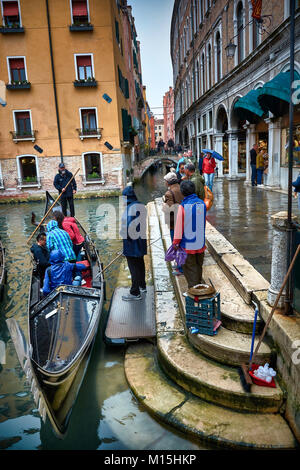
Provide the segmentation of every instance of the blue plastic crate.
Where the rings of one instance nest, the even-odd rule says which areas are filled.
[[[186,324],[187,328],[194,327],[198,329],[200,334],[204,334],[212,336],[217,334],[217,330],[214,332],[215,321],[221,320],[220,303],[220,294],[216,293],[214,296],[208,299],[202,300],[200,299],[197,303],[193,298],[186,296]]]

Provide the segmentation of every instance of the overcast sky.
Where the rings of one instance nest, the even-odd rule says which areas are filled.
[[[138,37],[137,38],[141,43],[141,54],[143,83],[147,88],[147,100],[154,114],[161,118],[164,116],[158,116],[159,113],[163,113],[162,109],[154,109],[163,105],[163,96],[170,86],[173,86],[173,77],[171,60],[170,55],[170,32],[171,22],[174,0],[128,0],[128,4],[132,6],[132,12],[135,19],[135,23]]]

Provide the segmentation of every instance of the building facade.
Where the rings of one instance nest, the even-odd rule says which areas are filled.
[[[253,9],[252,0],[175,0],[171,30],[171,51],[173,67],[176,142],[193,151],[198,158],[203,148],[213,148],[224,156],[224,163],[218,163],[220,175],[225,175],[232,178],[244,177],[250,182],[250,160],[249,153],[254,143],[258,143],[266,157],[266,168],[264,176],[264,185],[287,189],[288,181],[287,154],[288,131],[289,79],[290,27],[289,0],[281,0],[277,2],[266,0],[262,1],[261,22],[252,17]],[[295,57],[294,78],[298,79],[300,72],[300,2],[296,0],[295,27]],[[298,174],[300,163],[300,153],[297,149],[300,138],[300,112],[299,103],[295,101],[294,132],[295,149],[294,154],[294,177]]]
[[[156,147],[161,138],[163,141],[164,139],[164,119],[155,119],[154,123],[155,135],[155,139]]]
[[[142,89],[139,50],[131,11],[126,1],[94,0],[33,0],[29,3],[23,0],[0,0],[2,20],[0,50],[0,79],[6,86],[6,106],[1,108],[0,117],[1,127],[0,144],[1,148],[0,161],[1,195],[41,191],[53,188],[53,181],[59,163],[63,160],[70,172],[80,168],[77,178],[78,190],[100,190],[121,189],[126,182],[126,174],[132,163],[132,151],[138,131],[134,132],[134,119],[142,120],[141,104],[137,96]],[[135,65],[134,53],[137,57]]]
[[[174,140],[172,141],[175,142],[175,138],[174,117],[174,92],[172,87],[169,87],[169,91],[165,93],[163,99],[164,121],[164,140],[166,143],[170,140]]]

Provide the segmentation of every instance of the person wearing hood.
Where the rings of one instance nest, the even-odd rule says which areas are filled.
[[[71,239],[69,235],[66,231],[59,228],[57,220],[51,220],[47,225],[47,238],[46,242],[47,248],[50,253],[54,250],[59,250],[63,253],[65,261],[71,261],[76,262],[76,256],[73,249],[73,245]]]
[[[120,234],[123,240],[123,255],[126,257],[132,280],[132,285],[130,291],[127,295],[122,296],[123,301],[133,301],[142,300],[141,293],[146,293],[146,289],[145,268],[144,257],[147,253],[146,226],[147,214],[145,205],[138,201],[132,186],[128,186],[124,190],[122,194],[126,201],[127,206],[122,217],[122,224]]]
[[[73,174],[65,168],[65,163],[60,163],[58,168],[58,172],[54,179],[53,183],[55,188],[59,191],[59,194],[63,193],[61,200],[62,209],[65,216],[67,215],[67,204],[69,203],[70,210],[71,214],[71,218],[75,216],[74,202],[73,198],[77,190],[77,186],[74,178],[65,190],[65,188],[73,176]]]
[[[49,293],[57,287],[63,285],[68,285],[81,286],[81,276],[77,273],[87,269],[85,265],[77,263],[78,264],[70,263],[64,260],[64,254],[59,250],[53,250],[50,254],[50,264],[51,266],[46,269],[45,276],[43,291],[44,296],[48,295]]]

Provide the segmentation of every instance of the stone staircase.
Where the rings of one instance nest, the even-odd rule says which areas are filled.
[[[266,289],[269,285],[240,254],[208,223],[206,237],[208,249],[205,256],[203,278],[207,283],[210,279],[221,296],[222,327],[216,336],[192,335],[185,329],[185,300],[183,294],[188,289],[183,276],[172,276],[169,263],[164,260],[165,252],[171,243],[169,230],[164,221],[160,199],[148,205],[149,240],[154,241],[162,234],[162,239],[150,246],[155,294],[157,337],[156,345],[138,344],[130,346],[127,350],[125,360],[125,373],[133,392],[149,411],[160,419],[184,432],[211,442],[228,447],[266,449],[291,449],[298,445],[283,415],[285,404],[285,392],[281,382],[277,380],[275,389],[253,385],[250,393],[246,392],[241,384],[239,364],[249,361],[254,310],[251,305],[252,293]],[[264,340],[256,362],[270,362],[274,353],[271,343]],[[257,330],[261,329],[262,321],[258,320]]]

